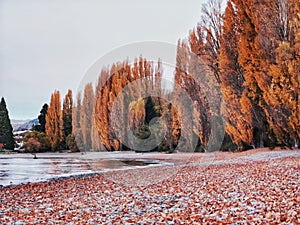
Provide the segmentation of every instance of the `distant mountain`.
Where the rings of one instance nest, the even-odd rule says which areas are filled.
[[[31,130],[33,126],[39,124],[39,120],[37,118],[26,122],[22,124],[17,128],[16,127],[16,131],[27,130]]]
[[[13,128],[14,132],[15,131],[21,126],[26,123],[30,121],[29,119],[27,120],[19,120],[11,119],[11,124]]]

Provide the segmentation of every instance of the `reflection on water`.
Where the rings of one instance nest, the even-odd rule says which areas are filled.
[[[12,184],[20,184],[24,183],[33,182],[44,181],[48,179],[57,177],[81,174],[96,172],[105,171],[113,169],[118,169],[136,166],[146,166],[151,164],[155,164],[157,162],[145,161],[126,160],[110,159],[86,159],[72,156],[68,157],[43,157],[40,155],[38,159],[34,160],[29,156],[25,157],[21,157],[17,155],[8,157],[5,157],[5,155],[0,155],[0,185],[5,186]]]

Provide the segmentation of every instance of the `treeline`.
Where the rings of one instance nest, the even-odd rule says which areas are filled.
[[[145,149],[154,150],[152,146],[146,146],[152,144],[153,139],[159,139],[158,135],[151,137],[152,141],[147,138],[152,135],[150,129],[154,129],[154,126],[148,127],[152,118],[161,116],[161,99],[157,97],[150,97],[153,95],[160,96],[162,91],[161,86],[162,74],[160,61],[154,69],[153,62],[149,62],[141,57],[131,65],[126,60],[122,63],[116,63],[109,67],[102,68],[98,81],[94,88],[92,83],[86,84],[83,91],[83,97],[80,91],[77,96],[77,100],[73,110],[73,132],[78,148],[83,151],[88,150],[105,150],[109,151],[136,150],[137,144],[135,137],[140,141],[139,145],[141,152]],[[156,126],[156,134],[160,129]]]
[[[66,147],[83,150],[97,150],[120,151],[125,150],[148,151],[172,151],[176,149],[184,151],[195,150],[199,151],[220,149],[229,150],[242,150],[250,148],[284,146],[298,146],[300,137],[300,116],[299,83],[300,61],[300,3],[295,0],[267,0],[263,1],[229,0],[224,12],[220,0],[210,0],[202,9],[201,21],[189,34],[187,39],[178,40],[174,85],[168,90],[162,88],[163,72],[162,64],[160,60],[155,64],[141,57],[131,64],[126,61],[102,68],[96,86],[88,82],[82,93],[78,93],[75,105],[70,90],[64,100],[63,109],[61,109],[59,92],[54,92],[44,120],[41,110],[40,132],[44,132],[52,150]]]
[[[95,107],[95,91],[91,82],[85,85],[83,92],[83,97],[80,91],[77,95],[76,103],[73,109],[73,134],[76,141],[77,146],[80,151],[100,150],[104,150],[100,140],[99,135],[95,128],[94,118],[93,118]]]
[[[72,91],[69,89],[63,100],[63,105],[61,108],[61,99],[59,91],[55,91],[51,96],[50,104],[45,103],[42,108],[38,117],[39,123],[32,128],[33,131],[26,134],[24,138],[24,147],[26,151],[32,152],[43,151],[69,149],[74,151],[78,151],[78,149],[75,138],[73,134],[72,119],[73,102]]]
[[[171,92],[162,89],[162,66],[160,60],[157,66],[143,58],[136,59],[131,66],[127,61],[114,64],[109,68],[103,68],[94,92],[92,84],[86,86],[83,100],[77,99],[77,121],[75,135],[86,149],[96,148],[93,143],[99,143],[98,135],[105,149],[109,151],[130,150],[144,151],[152,150],[173,151],[176,147],[180,150],[214,150],[218,149],[231,150],[241,150],[250,148],[284,146],[298,146],[300,134],[299,72],[300,66],[299,2],[292,0],[265,1],[229,0],[223,13],[221,1],[211,0],[203,6],[201,21],[190,33],[187,39],[178,41],[176,68],[174,72],[174,85]],[[154,125],[149,122],[155,117],[160,118],[160,122]],[[82,116],[82,105],[87,105]]]
[[[44,104],[38,117],[39,123],[33,127],[33,131],[26,134],[24,138],[24,146],[25,150],[30,152],[47,151],[55,151],[66,150],[77,151],[103,150],[98,134],[95,129],[93,124],[94,98],[94,93],[92,84],[90,83],[85,86],[83,97],[81,100],[81,93],[78,93],[76,103],[74,103],[72,91],[69,89],[62,102],[61,101],[61,96],[59,91],[54,91],[51,96],[50,104]]]
[[[151,120],[156,117],[160,117],[162,113],[161,91],[162,73],[161,63],[160,60],[155,68],[154,63],[140,57],[134,61],[133,65],[130,65],[127,60],[122,63],[113,64],[110,68],[103,68],[100,75],[96,89],[96,95],[94,121],[101,140],[106,150],[110,151],[129,150],[143,151],[158,150],[158,145],[153,146],[153,143],[157,143],[159,136],[160,124],[150,125]],[[151,135],[151,129],[157,129]]]
[[[84,96],[81,100],[81,93],[77,97],[77,102],[73,112],[73,121],[74,133],[79,149],[85,150],[96,149],[104,149],[108,151],[122,151],[133,150],[138,152],[157,151],[165,151],[172,152],[178,147],[182,151],[192,149],[192,144],[188,145],[189,141],[193,142],[196,139],[194,133],[195,127],[191,127],[190,132],[181,127],[183,117],[188,114],[181,115],[182,110],[177,107],[185,108],[178,104],[186,99],[180,99],[180,92],[175,92],[179,96],[174,96],[173,86],[170,90],[162,88],[164,81],[162,63],[159,59],[157,63],[140,57],[131,64],[127,61],[116,63],[109,67],[102,68],[94,92],[92,83],[85,84],[84,92]],[[173,100],[178,97],[178,101]],[[185,102],[187,104],[194,102]],[[85,106],[85,110],[81,109]]]
[[[195,29],[190,32],[187,40],[180,40],[178,44],[177,59],[177,68],[175,77],[177,82],[188,83],[190,78],[199,74],[189,74],[189,68],[194,66],[193,56],[197,55],[210,69],[212,75],[217,83],[210,86],[219,85],[226,105],[221,112],[226,119],[226,136],[223,144],[235,149],[243,149],[253,147],[272,147],[279,145],[292,147],[299,145],[300,131],[300,106],[299,93],[300,53],[300,2],[295,0],[280,0],[276,1],[270,0],[263,1],[235,0],[229,0],[223,14],[220,1],[212,0],[202,8],[202,19]],[[205,107],[200,110],[202,115],[209,113]],[[207,138],[207,132],[204,132],[204,139]],[[219,112],[211,112],[213,116]],[[216,97],[219,93],[213,93]],[[212,87],[211,92],[215,91]]]

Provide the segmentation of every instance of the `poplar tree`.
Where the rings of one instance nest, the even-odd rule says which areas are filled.
[[[81,115],[81,93],[80,91],[77,95],[76,100],[76,105],[73,107],[72,112],[72,135],[74,138],[72,139],[76,140],[73,142],[76,142],[76,146],[74,150],[80,149],[78,150],[84,150],[84,147],[82,133],[80,121]],[[74,145],[75,147],[75,144]]]
[[[92,83],[89,83],[85,86],[84,91],[82,103],[80,110],[80,126],[82,134],[85,151],[88,151],[92,149],[92,138],[93,120],[94,100],[94,92],[93,88]]]
[[[60,92],[58,91],[53,91],[55,92],[51,95],[51,99],[47,115],[46,116],[46,134],[49,139],[52,151],[53,150],[57,150],[60,146],[60,145],[63,140],[63,127],[62,114],[60,96]]]
[[[220,41],[220,54],[219,58],[220,76],[220,84],[226,105],[224,115],[226,118],[226,132],[232,139],[235,144],[237,144],[239,149],[243,149],[243,143],[251,143],[252,139],[251,124],[242,110],[241,100],[244,89],[243,84],[245,80],[243,74],[243,70],[238,61],[238,43],[239,39],[238,26],[238,19],[232,1],[228,0],[224,16],[224,23],[221,40]]]
[[[70,90],[69,89],[67,93],[65,96],[63,103],[63,109],[62,113],[63,121],[63,126],[64,136],[65,140],[71,133],[72,135],[72,118],[73,102],[72,91]]]
[[[278,42],[278,46],[275,51],[276,55],[275,63],[273,63],[270,67],[269,73],[271,77],[271,80],[267,94],[265,97],[267,103],[270,109],[268,113],[270,123],[279,144],[290,146],[298,146],[300,137],[300,99],[299,101],[300,85],[299,79],[300,69],[300,3],[293,0],[285,1],[281,0],[277,6],[278,15],[280,19],[279,28],[280,33]]]

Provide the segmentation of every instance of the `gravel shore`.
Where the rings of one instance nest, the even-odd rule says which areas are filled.
[[[226,153],[222,152],[210,153],[172,154],[143,155],[143,158],[148,158],[168,161],[174,163],[171,165],[115,171],[90,176],[76,177],[48,182],[30,184],[0,188],[0,224],[121,224],[250,224],[300,224],[300,150],[278,150],[274,151],[264,150],[255,150],[241,153]]]

